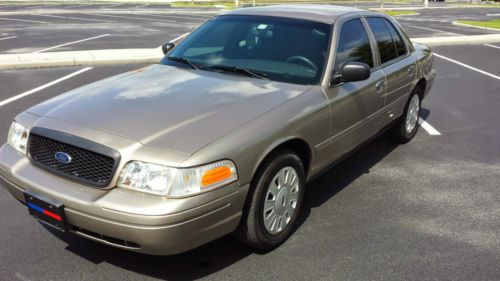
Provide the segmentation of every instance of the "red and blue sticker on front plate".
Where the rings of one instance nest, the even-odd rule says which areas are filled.
[[[35,195],[29,192],[25,192],[24,195],[26,202],[30,215],[34,217],[40,221],[62,231],[67,231],[67,225],[65,216],[64,211],[64,206],[60,203],[55,202],[55,201],[40,195]]]

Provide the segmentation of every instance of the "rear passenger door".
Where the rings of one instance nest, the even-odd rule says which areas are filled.
[[[390,21],[381,17],[367,17],[366,20],[374,38],[378,51],[378,60],[379,66],[386,76],[386,86],[385,103],[387,108],[386,112],[389,120],[397,118],[401,113],[412,89],[416,73],[416,65],[414,59],[410,54],[410,48],[407,46],[400,33]]]

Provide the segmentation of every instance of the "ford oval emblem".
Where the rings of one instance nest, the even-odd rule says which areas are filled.
[[[68,164],[72,161],[72,157],[68,154],[64,152],[56,152],[55,154],[55,158],[58,162],[66,164]]]

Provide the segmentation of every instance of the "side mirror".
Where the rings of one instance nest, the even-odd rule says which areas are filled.
[[[166,43],[165,42],[162,46],[162,51],[165,56],[170,50],[174,48],[175,44],[170,42]]]
[[[358,62],[347,62],[342,68],[340,72],[332,77],[331,85],[332,84],[334,85],[343,82],[349,82],[362,81],[368,79],[370,76],[370,68],[367,64]]]

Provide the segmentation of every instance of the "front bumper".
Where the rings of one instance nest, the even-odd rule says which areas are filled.
[[[25,190],[46,196],[65,205],[65,214],[70,226],[70,231],[78,235],[106,244],[133,251],[157,255],[167,255],[180,253],[194,248],[234,231],[239,223],[249,185],[240,186],[236,183],[201,195],[180,199],[169,199],[162,197],[119,188],[109,190],[94,188],[67,180],[33,166],[27,157],[5,144],[0,149],[0,184],[4,187],[18,200],[25,203],[23,194]]]

